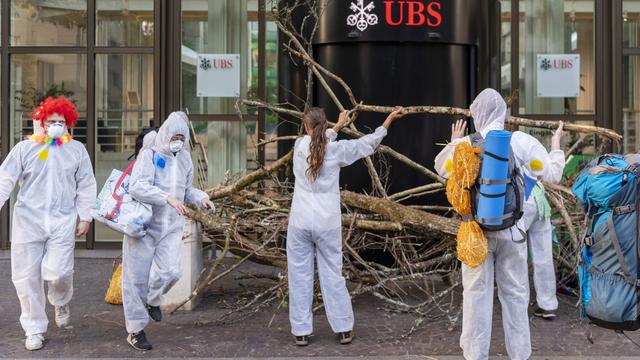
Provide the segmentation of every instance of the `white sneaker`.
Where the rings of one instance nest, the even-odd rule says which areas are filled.
[[[70,322],[70,309],[68,304],[61,306],[55,306],[55,319],[56,325],[60,328],[64,328],[69,326]]]
[[[37,334],[33,335],[28,335],[25,341],[25,348],[30,351],[33,351],[42,349],[44,345],[44,339],[45,341],[43,334]]]

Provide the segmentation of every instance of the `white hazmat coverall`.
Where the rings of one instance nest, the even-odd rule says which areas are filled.
[[[141,151],[132,171],[130,182],[130,194],[138,201],[152,205],[153,216],[144,237],[136,238],[125,236],[123,244],[123,272],[122,276],[123,304],[127,333],[136,333],[144,329],[150,320],[146,305],[160,306],[163,300],[163,296],[180,279],[180,252],[185,220],[176,210],[167,203],[167,197],[172,196],[179,200],[199,206],[208,195],[203,191],[193,188],[193,163],[188,149],[189,143],[189,133],[186,115],[180,112],[173,112],[160,128],[155,139],[155,146]],[[172,137],[179,134],[185,137],[184,148],[174,155],[168,147]],[[154,263],[154,272],[150,271]]]
[[[528,237],[528,243],[531,255],[533,268],[533,278],[537,304],[542,310],[555,311],[558,307],[558,302],[556,294],[556,281],[553,254],[553,229],[550,218],[550,211],[548,201],[545,197],[543,184],[538,183],[531,195],[524,204],[524,221]],[[546,165],[549,175],[546,181],[556,184],[561,181],[565,163],[565,153],[559,149],[554,149],[549,153]],[[528,150],[539,154],[546,151],[541,144],[530,144]],[[530,165],[524,168],[524,174],[532,178],[536,178],[536,171],[532,170]],[[515,144],[519,148],[522,144]],[[522,152],[528,148],[522,148]]]
[[[362,158],[372,155],[387,133],[385,127],[378,127],[375,132],[355,140],[334,141],[338,135],[331,129],[327,130],[328,141],[322,168],[316,180],[312,182],[306,174],[309,165],[307,161],[310,149],[311,137],[306,135],[296,141],[294,150],[293,167],[295,178],[295,185],[289,220],[287,238],[288,283],[289,287],[289,312],[292,334],[296,336],[310,335],[313,331],[312,311],[314,274],[314,250],[317,256],[319,277],[322,295],[328,320],[332,329],[336,333],[352,331],[354,320],[350,298],[342,272],[342,226],[339,181],[340,169]]]
[[[20,187],[14,208],[11,240],[12,278],[21,306],[20,322],[27,336],[44,333],[47,331],[48,321],[45,311],[44,281],[48,282],[48,301],[55,306],[64,306],[71,300],[73,293],[73,278],[75,235],[76,223],[78,218],[82,221],[91,222],[92,218],[89,211],[96,197],[96,183],[90,158],[84,145],[74,140],[62,145],[54,146],[39,144],[31,140],[26,140],[17,144],[10,152],[0,168],[0,204],[4,204],[9,198],[15,186],[19,181]]]
[[[510,359],[528,359],[531,354],[531,348],[528,309],[529,293],[527,259],[527,248],[523,241],[524,222],[522,218],[513,228],[496,232],[486,232],[489,249],[488,255],[484,263],[474,269],[462,264],[463,290],[463,322],[460,343],[465,359],[487,359],[489,355],[494,295],[494,277],[498,287],[498,296],[501,304],[506,347]],[[499,93],[492,89],[486,89],[477,96],[470,108],[475,127],[484,138],[491,130],[503,130],[507,112],[506,105]],[[513,132],[511,141],[511,145],[517,168],[522,169],[534,161],[543,163],[535,175],[547,181],[553,177],[553,170],[549,165],[551,160],[547,151],[535,151],[543,146],[533,136],[520,132]],[[448,179],[455,146],[462,141],[471,142],[468,136],[449,143],[435,159],[435,169],[442,176]]]

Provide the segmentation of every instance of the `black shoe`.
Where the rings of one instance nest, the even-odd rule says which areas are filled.
[[[536,307],[534,314],[537,318],[538,317],[548,320],[553,320],[556,316],[556,311],[554,310],[546,310],[539,308],[541,307]]]
[[[306,336],[296,336],[295,339],[295,344],[298,346],[307,346],[309,343],[309,335],[304,335]]]
[[[162,314],[161,310],[159,306],[153,306],[147,305],[147,308],[149,315],[154,321],[159,322],[162,320]]]
[[[128,334],[127,339],[127,341],[134,349],[139,350],[144,350],[142,351],[150,350],[152,349],[152,345],[147,341],[144,331],[141,331],[137,333],[132,333]]]
[[[348,331],[346,332],[342,332],[338,334],[340,344],[346,345],[351,343],[353,339],[353,335],[352,331]]]

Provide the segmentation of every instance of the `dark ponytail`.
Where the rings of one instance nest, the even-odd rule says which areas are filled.
[[[158,127],[147,127],[149,128],[144,128],[138,135],[135,142],[135,150],[134,154],[129,157],[129,160],[137,158],[143,146],[144,141],[144,137],[149,133],[153,131],[158,131]]]
[[[328,127],[328,122],[324,110],[320,108],[310,108],[305,113],[303,117],[304,124],[310,129],[312,130],[310,149],[310,153],[307,159],[309,166],[306,172],[306,174],[313,183],[319,175],[323,164],[326,148],[327,139],[325,134]]]

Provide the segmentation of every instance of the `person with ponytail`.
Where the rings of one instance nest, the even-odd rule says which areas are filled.
[[[309,337],[313,332],[312,309],[314,282],[314,251],[317,255],[318,271],[321,291],[327,318],[333,331],[337,333],[341,344],[348,344],[352,341],[354,320],[350,298],[342,272],[342,228],[339,181],[340,168],[350,165],[358,160],[372,155],[387,133],[388,126],[403,115],[403,109],[397,108],[388,116],[385,122],[372,133],[355,140],[346,140],[336,141],[337,134],[348,121],[348,112],[340,113],[338,122],[332,129],[328,129],[328,123],[324,110],[320,108],[310,108],[304,113],[303,124],[307,134],[296,141],[294,149],[293,166],[295,185],[288,226],[287,239],[287,251],[289,294],[289,314],[291,325],[291,330],[297,345],[302,346],[308,345]]]

